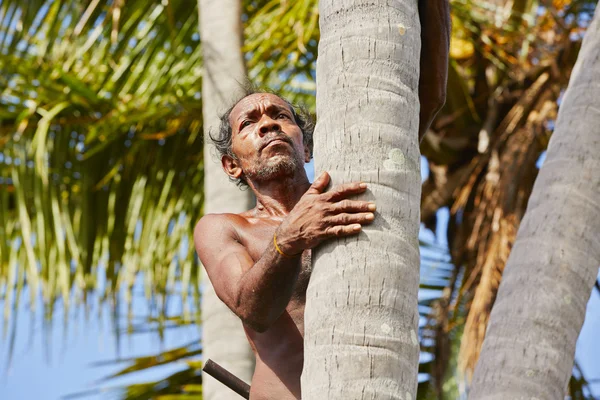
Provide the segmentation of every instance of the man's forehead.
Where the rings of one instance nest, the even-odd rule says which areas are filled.
[[[238,102],[231,111],[230,119],[234,121],[236,117],[245,113],[261,108],[265,108],[272,105],[276,105],[290,109],[289,104],[277,95],[269,93],[256,93],[245,97]]]

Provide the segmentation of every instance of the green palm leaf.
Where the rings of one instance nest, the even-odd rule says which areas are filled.
[[[118,3],[95,1],[90,3],[38,1],[28,3],[26,8],[17,2],[3,2],[0,7],[2,19],[0,67],[2,71],[0,102],[4,111],[0,123],[3,159],[12,161],[0,167],[3,184],[0,188],[3,197],[2,220],[16,222],[0,235],[2,264],[3,300],[9,300],[20,287],[7,266],[15,237],[25,238],[13,257],[26,256],[24,275],[33,299],[40,292],[48,309],[60,298],[67,308],[72,299],[81,304],[95,288],[103,299],[113,298],[120,288],[130,289],[137,274],[142,271],[148,277],[146,291],[147,298],[160,298],[175,292],[175,282],[185,263],[186,277],[182,291],[186,292],[195,276],[193,249],[189,246],[191,229],[201,210],[202,153],[201,130],[200,76],[198,64],[201,60],[196,15],[185,1],[156,2],[132,1],[125,7],[117,8]],[[5,322],[7,326],[11,309],[5,309]],[[134,235],[137,227],[142,235]]]

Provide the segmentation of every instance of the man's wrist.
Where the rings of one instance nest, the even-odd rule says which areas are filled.
[[[279,232],[275,231],[273,238],[273,243],[276,251],[281,255],[288,258],[293,258],[300,255],[302,252],[302,250],[298,250],[293,247],[289,240],[286,240],[285,235],[278,235]]]

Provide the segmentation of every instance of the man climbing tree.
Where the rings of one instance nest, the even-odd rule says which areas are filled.
[[[196,248],[218,296],[242,321],[249,341],[256,355],[256,367],[252,382],[250,399],[300,399],[300,379],[304,362],[304,311],[307,286],[311,272],[311,249],[330,238],[358,235],[363,226],[375,221],[375,203],[349,199],[368,190],[363,182],[353,182],[335,186],[327,191],[330,175],[323,171],[311,186],[302,165],[312,158],[312,126],[307,117],[282,98],[270,93],[249,93],[226,112],[215,140],[225,172],[240,184],[249,186],[257,198],[257,207],[239,214],[208,214],[196,226],[194,235]],[[448,3],[443,1],[435,5],[422,22],[424,26],[434,26],[432,35],[424,35],[425,49],[436,49],[437,53],[421,55],[423,59],[444,61],[422,63],[421,84],[428,89],[419,93],[422,106],[419,133],[421,137],[444,101],[449,31]]]

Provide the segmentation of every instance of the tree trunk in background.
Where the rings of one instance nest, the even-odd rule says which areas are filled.
[[[600,11],[597,11],[593,22],[588,30],[561,106],[555,131],[548,147],[547,156],[536,182],[524,217],[506,267],[472,384],[470,399],[564,399],[573,365],[576,342],[585,317],[585,311],[600,263],[600,129]]]
[[[199,0],[200,35],[203,48],[204,73],[202,82],[202,96],[205,143],[204,150],[205,192],[204,213],[242,212],[248,210],[251,206],[252,197],[249,191],[241,191],[228,179],[215,155],[215,150],[208,137],[208,131],[219,129],[219,115],[243,92],[241,86],[246,80],[245,65],[242,52],[241,0]],[[204,360],[212,359],[242,379],[249,383],[254,370],[254,358],[240,321],[216,296],[203,267],[202,270],[203,293],[202,302],[202,340]],[[239,395],[229,389],[219,382],[203,373],[203,400],[239,399]]]
[[[315,136],[315,156],[317,171],[329,171],[333,184],[361,180],[370,184],[366,198],[376,200],[378,209],[376,220],[357,237],[329,242],[315,250],[313,271],[308,289],[305,316],[305,361],[302,379],[302,400],[343,399],[415,399],[419,353],[417,295],[419,280],[419,213],[421,182],[418,135],[419,117],[418,84],[419,80],[420,26],[416,0],[320,0],[321,35],[317,67],[317,124]]]

